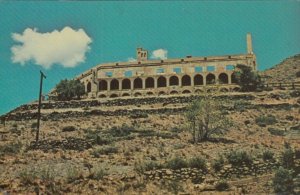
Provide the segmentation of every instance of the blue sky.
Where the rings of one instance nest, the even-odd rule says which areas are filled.
[[[131,57],[135,57],[135,47],[143,47],[150,52],[159,49],[168,50],[168,58],[182,57],[187,55],[200,56],[235,54],[246,53],[246,47],[245,37],[247,32],[252,32],[254,50],[258,61],[259,69],[263,70],[272,66],[289,56],[300,53],[300,1],[285,1],[247,2],[243,1],[221,2],[197,2],[193,1],[183,2],[113,2],[64,2],[12,2],[0,1],[0,115],[20,105],[37,99],[39,87],[39,69],[47,75],[44,85],[44,93],[46,93],[62,79],[71,78],[96,65],[105,62],[126,61]],[[91,41],[82,45],[86,50],[84,57],[71,64],[71,68],[58,61],[46,69],[34,60],[27,59],[23,56],[24,52],[20,54],[24,64],[20,65],[20,60],[15,63],[13,61],[13,54],[11,48],[20,44],[12,37],[13,32],[22,36],[26,28],[41,33],[50,33],[56,30],[60,33],[66,26],[77,32],[81,28]],[[40,46],[47,49],[57,47],[59,43],[49,40],[45,42],[41,41],[32,49],[38,52]],[[77,49],[72,44],[70,52]],[[36,54],[28,54],[29,57]]]

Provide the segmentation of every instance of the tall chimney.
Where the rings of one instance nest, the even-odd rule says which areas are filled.
[[[252,38],[250,33],[247,33],[246,40],[247,38],[247,53],[249,54],[253,54],[252,42]]]

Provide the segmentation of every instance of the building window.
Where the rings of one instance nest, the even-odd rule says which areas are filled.
[[[179,67],[175,67],[177,68],[173,68],[173,72],[175,72],[177,74],[181,73],[181,68]]]
[[[157,68],[156,71],[157,74],[164,73],[164,69],[162,68]]]
[[[203,72],[203,68],[199,66],[195,67],[195,72]]]
[[[124,76],[127,77],[132,77],[132,71],[125,71]]]
[[[207,66],[207,71],[211,72],[214,71],[215,71],[215,66]]]
[[[111,72],[105,72],[105,76],[110,77],[114,76],[113,75],[113,73]]]
[[[235,68],[235,66],[233,65],[226,65],[226,70],[234,70]]]

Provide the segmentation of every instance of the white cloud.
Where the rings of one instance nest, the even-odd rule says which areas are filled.
[[[126,60],[129,62],[136,62],[138,60],[134,59],[136,58],[130,57]]]
[[[34,63],[48,69],[54,64],[59,64],[63,66],[63,67],[72,68],[85,61],[85,53],[90,49],[89,45],[92,41],[90,37],[87,35],[83,29],[75,30],[67,26],[62,29],[61,31],[55,30],[51,32],[41,33],[37,32],[37,29],[33,29],[29,28],[25,29],[23,33],[19,34],[15,33],[12,34],[12,39],[19,43],[12,46],[11,50],[12,52],[12,59],[13,63],[19,63],[23,65],[28,61],[33,60]]]
[[[154,50],[152,53],[152,54],[151,58],[156,59],[163,59],[161,60],[167,59],[167,57],[168,51],[164,49],[156,49],[158,50]]]

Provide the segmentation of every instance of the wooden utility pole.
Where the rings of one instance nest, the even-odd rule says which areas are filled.
[[[42,94],[42,90],[43,78],[47,79],[46,78],[46,77],[42,71],[40,71],[40,84],[39,99],[38,109],[37,124],[36,139],[36,143],[38,142],[39,138],[39,134],[40,122],[40,118],[41,114],[40,113],[41,106]]]

